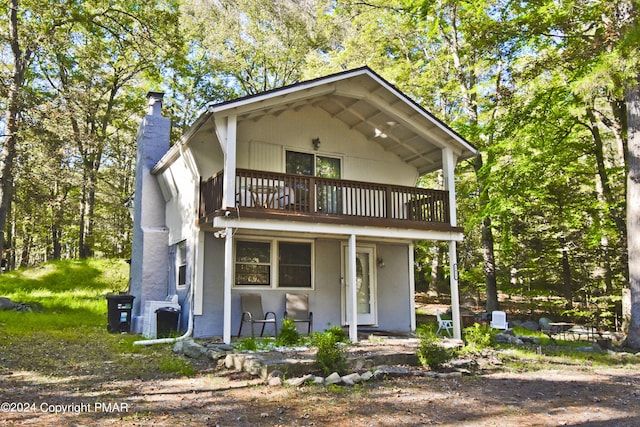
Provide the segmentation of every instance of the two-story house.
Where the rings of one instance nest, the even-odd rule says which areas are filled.
[[[475,147],[370,69],[364,67],[217,104],[211,104],[176,144],[169,148],[169,120],[160,115],[161,94],[150,93],[151,105],[139,131],[131,278],[131,293],[136,296],[134,307],[134,330],[140,331],[146,315],[144,302],[178,294],[184,326],[195,337],[221,336],[226,343],[237,333],[241,320],[240,294],[260,293],[265,311],[275,311],[280,323],[285,307],[285,293],[307,294],[316,331],[335,325],[348,326],[350,338],[356,341],[359,328],[407,332],[415,330],[414,283],[414,241],[429,239],[449,242],[452,298],[456,337],[460,337],[457,283],[456,242],[463,239],[463,231],[456,222],[455,164],[476,154]],[[415,187],[420,175],[443,169],[444,189],[428,189]]]

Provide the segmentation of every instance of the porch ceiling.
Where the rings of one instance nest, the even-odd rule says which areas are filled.
[[[259,120],[269,115],[278,115],[287,110],[297,110],[309,105],[323,110],[333,117],[396,155],[405,162],[414,166],[421,175],[442,168],[442,147],[451,147],[460,160],[475,155],[475,148],[456,133],[367,68],[348,73],[301,83],[284,88],[226,103],[213,106],[214,114],[225,112],[237,114],[239,120]]]

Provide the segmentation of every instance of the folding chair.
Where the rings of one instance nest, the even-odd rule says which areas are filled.
[[[264,313],[262,306],[261,297],[259,294],[242,294],[241,297],[242,312],[241,322],[238,334],[240,338],[243,325],[246,322],[251,323],[251,336],[254,337],[254,323],[262,324],[262,328],[260,336],[263,336],[264,330],[266,324],[274,324],[276,338],[278,334],[277,323],[277,319],[275,313],[271,311]],[[270,314],[272,317],[268,318]]]
[[[436,333],[437,336],[440,332],[442,330],[446,331],[449,336],[452,337],[453,325],[453,320],[443,319],[442,320],[441,315],[439,309],[436,309],[436,315],[438,323],[438,329]]]
[[[286,296],[284,318],[291,319],[296,323],[308,323],[308,335],[312,331],[313,313],[309,311],[308,299],[308,295],[304,294],[293,294],[287,293]]]

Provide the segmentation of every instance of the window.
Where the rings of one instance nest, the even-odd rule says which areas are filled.
[[[299,241],[281,241],[277,240],[265,241],[259,241],[237,240],[235,250],[235,286],[241,287],[248,286],[291,288],[312,288],[312,243]]]
[[[271,272],[270,263],[271,255],[270,242],[262,242],[236,241],[236,259],[235,280],[236,286],[245,286],[249,285],[268,286],[271,284]]]
[[[341,176],[341,162],[340,158],[336,158],[306,153],[290,151],[286,151],[286,173],[293,174],[339,179]]]
[[[187,242],[183,241],[177,244],[176,258],[177,276],[177,286],[183,286],[187,284],[186,272],[187,268],[186,243]]]
[[[322,177],[320,178],[341,179],[341,159],[332,157],[323,156],[315,154],[286,151],[286,173]],[[323,181],[315,185],[315,192],[316,196],[314,201],[309,201],[309,189],[305,187],[296,188],[296,201],[301,204],[307,205],[311,202],[316,211],[329,214],[336,213],[342,213],[342,196],[340,186],[331,181]]]
[[[279,242],[278,286],[281,287],[304,287],[311,288],[311,243],[285,242]]]

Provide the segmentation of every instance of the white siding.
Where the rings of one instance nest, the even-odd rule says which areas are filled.
[[[311,140],[317,137],[322,141],[317,154],[342,158],[342,178],[352,180],[414,186],[418,176],[416,169],[400,160],[397,156],[384,150],[379,144],[372,140],[368,140],[360,133],[350,129],[343,123],[331,117],[322,110],[308,106],[296,111],[287,111],[277,116],[268,116],[257,121],[250,120],[238,122],[238,150],[237,167],[278,172],[285,172],[284,153],[286,149],[304,152],[314,152]]]
[[[195,220],[195,213],[197,208],[195,205],[194,190],[198,191],[199,187],[199,183],[193,181],[192,175],[180,157],[168,167],[158,178],[164,181],[166,186],[172,189],[170,193],[171,199],[167,201],[165,213],[166,225],[169,231],[169,245],[174,244],[180,241],[190,238],[192,233],[192,225]],[[173,181],[174,185],[166,185]]]

